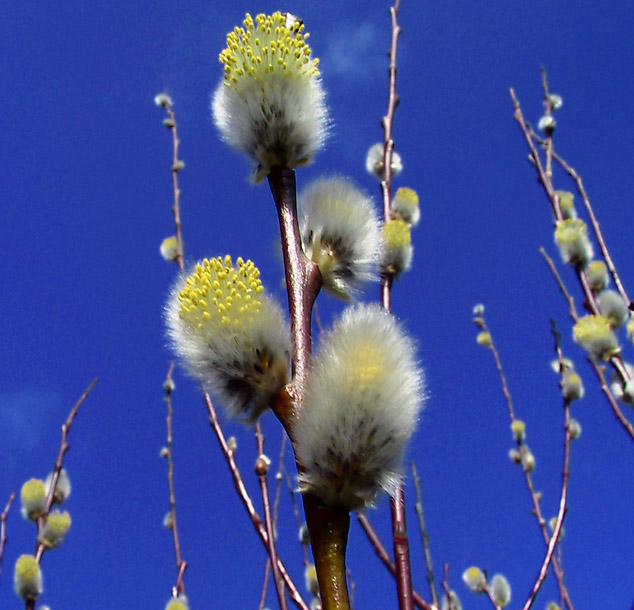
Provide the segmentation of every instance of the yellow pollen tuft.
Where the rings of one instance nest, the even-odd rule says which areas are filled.
[[[394,198],[411,205],[414,207],[419,205],[419,199],[418,195],[416,191],[410,188],[406,187],[400,187],[397,191]]]
[[[383,238],[387,247],[390,249],[395,250],[408,247],[411,243],[411,235],[409,227],[405,222],[399,219],[395,219],[389,221],[383,225]]]
[[[359,345],[351,356],[349,363],[348,361],[349,373],[349,379],[360,391],[364,391],[381,374],[384,367],[384,358],[382,352],[373,344],[367,342]]]
[[[248,12],[241,27],[237,27],[227,35],[227,47],[220,54],[219,59],[224,65],[224,84],[240,90],[254,83],[259,83],[266,79],[268,74],[284,74],[288,76],[309,79],[319,75],[317,59],[310,60],[311,49],[306,42],[308,35],[303,33],[303,26],[296,22],[286,27],[286,16],[280,12],[276,12],[271,15],[259,14],[253,19]]]
[[[263,300],[257,296],[263,292],[263,287],[259,278],[259,271],[250,260],[244,261],[241,257],[236,260],[237,267],[233,266],[231,256],[204,259],[187,279],[178,296],[180,306],[179,317],[192,328],[199,328],[209,333],[222,326],[239,326],[249,323],[258,312]],[[235,301],[240,301],[241,307],[231,307]]]

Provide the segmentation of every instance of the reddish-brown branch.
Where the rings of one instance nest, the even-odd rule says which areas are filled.
[[[433,604],[439,607],[439,599],[434,579],[429,536],[426,529],[424,517],[424,512],[421,488],[421,480],[418,474],[415,462],[413,460],[411,464],[412,470],[412,476],[416,494],[417,500],[415,508],[418,517],[426,566],[426,576],[432,597]]]
[[[396,577],[397,569],[388,552],[370,523],[366,516],[361,513],[357,513],[357,519],[368,539],[378,557],[394,577]],[[426,602],[419,593],[413,590],[413,600],[415,605],[422,610],[438,610]]]
[[[262,434],[260,422],[258,421],[255,428],[255,432],[258,456],[256,460],[255,472],[259,481],[265,520],[265,526],[268,540],[267,542],[268,552],[271,563],[272,573],[278,599],[280,610],[287,610],[287,606],[283,581],[279,570],[272,515],[268,492],[268,481],[267,477],[270,461],[266,456],[264,452],[264,435]]]
[[[172,454],[173,448],[172,421],[173,410],[171,396],[173,384],[172,383],[172,373],[175,366],[171,361],[164,385],[165,391],[165,401],[167,405],[166,428],[167,436],[166,441],[168,468],[168,483],[170,507],[171,527],[175,555],[177,575],[176,583],[172,590],[173,597],[177,597],[179,594],[186,595],[186,590],[183,578],[187,566],[187,562],[182,559],[178,529],[176,507],[176,501],[174,481],[174,467]]]
[[[605,367],[593,359],[588,356],[588,361],[593,369],[599,380],[601,388],[614,414],[632,440],[634,441],[634,427],[623,414],[610,388],[605,376]],[[569,306],[569,315],[576,324],[579,319],[574,303],[574,300],[567,289],[551,257],[548,256],[542,246],[539,250],[555,279],[561,292]],[[620,373],[622,375],[627,373],[622,363],[620,356],[613,356],[611,362]]]
[[[235,488],[250,518],[253,525],[263,544],[268,552],[268,535],[265,527],[252,502],[234,458],[234,453],[228,446],[211,399],[207,393],[203,392],[205,402],[211,427],[215,434],[232,476]],[[278,557],[278,567],[292,601],[302,610],[309,610],[309,609],[287,571],[282,560]]]
[[[0,515],[0,575],[1,577],[2,564],[2,560],[4,549],[6,545],[7,540],[6,529],[6,523],[11,506],[15,498],[15,492],[12,492],[3,511]]]
[[[483,313],[476,318],[476,325],[485,332],[489,333],[490,341],[489,348],[493,355],[507,405],[511,424],[515,421],[514,407],[500,357],[494,343],[492,335],[487,325]],[[534,486],[530,472],[526,468],[522,468],[526,484],[531,500],[533,507],[532,511],[538,523],[544,542],[548,545],[550,537],[548,533],[546,521],[543,516],[540,504],[540,496]],[[572,604],[564,583],[564,574],[560,564],[555,557],[552,563],[556,579],[562,596],[570,610],[572,610]],[[519,450],[521,450],[523,443],[522,439],[517,436],[516,441]]]
[[[171,131],[173,144],[173,156],[171,169],[173,186],[173,203],[172,210],[174,218],[176,237],[179,251],[174,260],[182,272],[184,269],[184,245],[182,237],[182,228],[180,216],[180,201],[181,191],[179,187],[178,175],[180,170],[179,165],[179,146],[180,142],[178,137],[177,124],[174,112],[170,102],[167,102],[162,105],[170,122],[166,124]]]

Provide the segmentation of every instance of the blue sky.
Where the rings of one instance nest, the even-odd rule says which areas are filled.
[[[187,260],[227,253],[253,258],[271,288],[278,286],[282,272],[275,245],[276,217],[267,186],[249,187],[247,163],[221,143],[209,114],[209,96],[222,75],[217,58],[226,34],[248,12],[290,10],[303,18],[320,64],[334,126],[328,142],[311,167],[297,171],[298,187],[327,172],[348,175],[378,199],[379,188],[363,169],[366,149],[382,137],[379,122],[387,103],[388,4],[382,2],[256,3],[170,2],[91,3],[70,0],[62,4],[9,3],[0,24],[3,266],[0,276],[2,469],[0,503],[31,476],[45,477],[55,460],[61,424],[74,401],[95,375],[102,380],[76,420],[66,463],[75,488],[68,504],[74,523],[64,546],[44,557],[45,601],[54,610],[64,608],[163,607],[174,579],[171,539],[160,523],[167,508],[166,464],[157,457],[165,436],[161,385],[170,359],[160,315],[176,270],[159,258],[158,244],[171,233],[171,140],[152,98],[163,90],[174,98],[185,168],[180,177]],[[582,175],[625,285],[634,276],[629,211],[632,191],[633,10],[630,3],[468,2],[425,3],[402,1],[395,142],[406,167],[394,185],[414,187],[421,197],[422,219],[414,234],[414,267],[394,288],[394,312],[417,339],[430,395],[407,457],[419,464],[437,579],[445,561],[451,565],[451,582],[467,608],[487,607],[486,600],[473,598],[459,581],[462,570],[473,563],[507,576],[513,588],[513,607],[521,607],[545,551],[519,470],[506,457],[512,445],[505,406],[490,354],[477,345],[470,310],[482,301],[508,377],[518,416],[527,422],[528,441],[538,461],[534,477],[548,517],[556,512],[562,459],[562,416],[557,379],[548,366],[553,354],[549,318],[557,319],[566,355],[573,358],[586,384],[586,397],[572,408],[584,431],[572,450],[570,502],[562,553],[567,582],[575,607],[630,608],[634,597],[632,582],[634,447],[608,409],[581,351],[571,342],[566,307],[537,251],[541,244],[555,257],[549,206],[526,159],[527,150],[513,117],[508,88],[515,87],[527,119],[536,123],[542,113],[539,66],[547,67],[552,89],[564,97],[556,134],[556,148]],[[193,608],[257,608],[265,555],[232,488],[194,383],[179,370],[175,380],[175,460],[183,552],[190,565],[185,578]],[[359,609],[395,607],[395,590],[354,523],[348,552]],[[13,507],[0,589],[0,608],[20,608],[10,585],[16,556],[32,549],[34,534]],[[301,585],[302,575],[295,523],[287,505],[279,529],[283,555]],[[238,437],[239,464],[249,474],[256,456],[251,432],[226,421],[225,431]],[[416,587],[428,597],[410,489],[408,510]],[[280,430],[271,416],[265,419],[269,452],[277,456]],[[323,294],[318,307],[326,324],[342,307]],[[369,514],[387,540],[387,501]],[[555,592],[550,578],[534,607],[542,609]],[[562,275],[581,303],[569,269]],[[572,188],[561,174],[555,174],[557,188]],[[379,289],[370,286],[365,300],[375,299]],[[247,474],[249,487],[257,497],[255,481]]]

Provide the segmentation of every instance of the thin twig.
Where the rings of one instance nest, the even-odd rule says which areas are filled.
[[[378,557],[392,575],[396,577],[397,571],[395,563],[392,560],[387,550],[381,541],[378,535],[365,515],[361,513],[357,513],[357,519],[368,539]],[[413,600],[415,605],[423,610],[435,610],[434,606],[427,603],[417,591],[413,590]]]
[[[492,335],[488,327],[483,313],[477,316],[474,320],[475,324],[484,332],[488,333],[490,340],[489,348],[493,355],[508,409],[511,425],[516,421],[512,399],[499,354],[495,346]],[[522,469],[527,487],[533,507],[532,511],[537,521],[545,543],[547,546],[549,541],[549,536],[546,521],[543,516],[540,504],[540,495],[535,488],[532,479],[529,469],[522,467]],[[566,599],[568,607],[572,610],[572,604],[569,598],[563,579],[563,571],[556,558],[553,562],[553,568],[558,584],[560,590]],[[525,446],[521,436],[514,436],[519,452]]]
[[[417,500],[415,508],[418,517],[421,534],[426,566],[426,575],[432,597],[433,604],[439,606],[439,599],[434,579],[430,545],[429,540],[429,536],[426,529],[424,518],[422,494],[420,485],[421,481],[417,471],[416,465],[413,460],[411,464],[412,470],[413,480],[415,488]]]
[[[453,601],[453,598],[451,594],[451,590],[449,586],[449,564],[445,562],[444,567],[444,577],[442,583],[443,589],[445,593],[448,602],[447,607],[448,605],[448,610],[456,610],[456,607]]]
[[[553,157],[565,172],[575,181],[578,192],[582,199],[592,226],[603,257],[619,292],[625,300],[629,303],[630,299],[625,289],[609,251],[601,230],[600,225],[594,213],[593,207],[583,184],[582,178],[574,168],[569,164],[555,151],[553,151]],[[544,148],[546,145],[546,141],[539,137],[539,135],[529,128],[530,136]]]
[[[397,60],[398,39],[401,32],[397,19],[400,4],[400,0],[395,0],[395,4],[390,8],[391,22],[391,46],[388,54],[389,60],[389,89],[387,113],[382,119],[381,123],[384,133],[384,144],[383,177],[381,184],[384,222],[390,221],[391,193],[391,166],[394,143],[392,134],[395,110],[399,102],[399,97],[396,90]],[[400,610],[413,610],[411,572],[409,550],[405,514],[404,489],[401,481],[394,495],[390,500],[395,561],[397,569],[396,578],[397,590]],[[393,280],[393,274],[383,273],[381,279],[381,304],[386,311],[391,311],[391,288]]]
[[[70,447],[67,439],[73,422],[81,406],[98,382],[98,378],[95,378],[89,385],[79,398],[71,410],[65,422],[61,427],[61,438],[57,457],[53,469],[44,512],[37,522],[38,538],[35,549],[34,555],[37,563],[41,563],[42,556],[46,550],[46,546],[39,540],[39,534],[55,500],[55,492],[60,473],[62,469],[64,456]],[[33,610],[35,604],[35,600],[25,600],[25,610]]]
[[[170,506],[171,528],[176,562],[177,576],[176,584],[172,589],[172,596],[176,598],[179,594],[186,595],[186,590],[184,580],[184,572],[187,567],[187,562],[182,559],[178,530],[176,508],[176,501],[174,481],[174,469],[172,453],[173,449],[172,420],[173,410],[171,397],[173,385],[172,380],[172,375],[175,363],[171,362],[168,371],[164,384],[164,398],[167,405],[166,427],[167,435],[166,441],[168,469],[168,482]]]
[[[6,523],[10,508],[15,498],[15,491],[10,494],[10,495],[6,505],[3,511],[0,515],[0,575],[1,577],[2,564],[2,560],[4,549],[6,545],[7,540],[6,529]]]
[[[284,588],[284,584],[279,572],[272,515],[268,492],[268,482],[267,475],[270,461],[264,452],[264,437],[259,420],[255,427],[255,432],[258,456],[256,462],[255,471],[259,481],[268,540],[268,551],[271,562],[272,573],[278,599],[280,610],[287,610],[286,598]]]
[[[568,509],[567,502],[569,475],[570,449],[570,445],[572,438],[570,430],[570,415],[569,411],[570,403],[569,399],[564,398],[564,427],[565,431],[564,448],[564,462],[562,474],[562,485],[560,497],[559,509],[555,526],[551,535],[545,556],[532,589],[522,610],[529,610],[533,603],[548,573],[549,564],[555,561],[554,552],[560,538],[564,519]],[[555,337],[556,348],[560,362],[561,360],[561,351],[560,351],[558,334],[553,325],[553,333]],[[561,591],[563,596],[564,591]]]
[[[184,269],[184,245],[182,237],[182,228],[180,216],[180,201],[181,191],[179,187],[178,176],[181,168],[179,166],[179,146],[180,142],[178,137],[177,124],[174,112],[170,102],[165,102],[163,106],[170,122],[167,125],[171,131],[173,144],[172,176],[174,201],[172,208],[174,219],[176,237],[179,251],[174,260],[182,272]]]
[[[235,488],[249,516],[254,527],[267,551],[268,551],[268,535],[265,527],[252,502],[234,458],[234,453],[228,446],[211,399],[207,393],[203,391],[203,395],[207,410],[210,424],[215,434],[232,476]],[[290,576],[281,558],[278,555],[278,568],[287,588],[292,601],[303,610],[310,610]]]
[[[634,439],[634,427],[625,417],[618,404],[605,377],[605,366],[598,364],[595,360],[588,356],[587,359],[593,369],[599,380],[601,388],[614,414],[633,441]],[[560,291],[566,300],[569,306],[569,315],[575,323],[580,319],[574,305],[574,300],[567,289],[551,257],[548,256],[542,246],[540,252],[552,273],[558,285]],[[617,357],[612,357],[611,362],[618,361]]]

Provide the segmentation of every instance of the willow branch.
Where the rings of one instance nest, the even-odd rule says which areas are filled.
[[[15,492],[12,492],[3,511],[0,515],[0,575],[1,577],[2,564],[2,560],[4,549],[6,545],[7,540],[6,531],[6,523],[11,506],[15,498]]]
[[[413,460],[411,465],[414,484],[417,498],[415,509],[418,517],[421,534],[426,566],[426,576],[432,597],[433,604],[439,606],[439,600],[434,578],[429,537],[426,528],[424,518],[423,505],[421,487],[421,480],[418,474],[415,462]]]
[[[392,575],[396,578],[396,565],[392,560],[387,550],[381,541],[378,535],[365,515],[361,513],[357,513],[357,519],[368,539],[378,557]],[[417,591],[413,590],[413,599],[415,606],[423,610],[437,610],[438,606],[433,606],[427,603]]]
[[[209,421],[219,443],[220,447],[233,479],[234,486],[260,539],[268,553],[268,535],[265,527],[252,502],[234,458],[234,451],[229,448],[219,422],[215,408],[208,394],[203,391],[203,396],[207,409]],[[278,557],[278,567],[285,584],[288,589],[291,600],[302,610],[310,610],[288,573],[282,560]]]
[[[176,507],[176,501],[174,481],[174,467],[172,454],[173,450],[172,419],[173,412],[171,396],[173,387],[172,376],[174,365],[171,361],[164,385],[165,393],[164,399],[167,405],[166,427],[167,437],[166,441],[168,469],[168,483],[170,507],[171,527],[175,556],[177,575],[176,583],[172,590],[172,596],[176,598],[179,594],[186,595],[186,590],[183,577],[188,563],[182,559],[178,529]]]
[[[284,588],[284,584],[279,571],[272,516],[268,492],[268,485],[267,474],[270,461],[264,452],[264,437],[261,430],[261,425],[258,420],[255,429],[258,457],[256,461],[255,471],[259,481],[268,542],[267,548],[271,564],[273,578],[280,608],[280,610],[287,610],[287,606]]]

